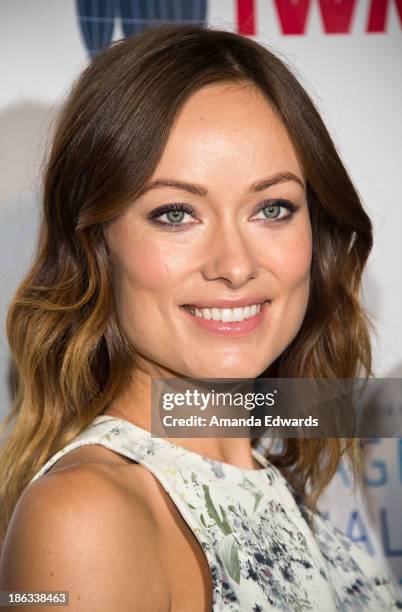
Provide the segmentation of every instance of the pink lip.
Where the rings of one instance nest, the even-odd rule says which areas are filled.
[[[269,300],[266,296],[259,296],[247,297],[239,299],[227,298],[222,298],[214,300],[209,299],[200,301],[196,303],[192,304],[185,304],[183,305],[199,308],[230,308],[243,307],[250,306],[256,304],[262,304]]]
[[[182,307],[180,309],[190,320],[202,327],[210,331],[220,335],[228,335],[235,336],[242,335],[251,331],[258,327],[261,324],[265,317],[266,312],[270,302],[268,303],[264,303],[259,313],[254,316],[242,321],[232,322],[226,322],[209,320],[193,315]]]

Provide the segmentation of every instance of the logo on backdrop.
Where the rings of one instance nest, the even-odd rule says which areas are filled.
[[[112,39],[115,21],[120,20],[124,36],[129,37],[149,26],[166,23],[206,24],[207,6],[207,0],[156,0],[152,2],[135,0],[77,0],[78,16],[84,41],[90,56],[92,56],[109,45]]]
[[[111,43],[115,22],[120,20],[124,36],[128,37],[149,26],[166,23],[177,23],[200,24],[207,23],[208,4],[206,0],[76,0],[77,12],[84,43],[91,57]],[[272,3],[273,10],[276,15],[279,31],[284,35],[305,35],[308,28],[309,16],[312,5],[317,2],[324,34],[350,34],[358,0],[265,0]],[[402,0],[368,0],[364,32],[369,33],[385,33],[390,5],[393,2],[402,25]],[[233,0],[235,11],[235,30],[242,35],[255,36],[259,30],[267,30],[269,24],[259,23],[257,29],[257,2],[253,0]]]

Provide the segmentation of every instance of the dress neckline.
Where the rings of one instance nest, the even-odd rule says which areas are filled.
[[[155,440],[169,448],[173,449],[176,453],[179,452],[187,454],[193,457],[198,461],[202,461],[225,469],[234,470],[242,472],[246,474],[257,473],[265,473],[272,470],[272,466],[266,457],[252,446],[251,452],[254,458],[262,467],[258,469],[254,468],[247,468],[238,466],[225,462],[213,459],[169,441],[168,439],[155,436],[152,436],[151,432],[123,418],[110,415],[101,414],[94,418],[92,422],[94,424],[106,421],[114,421],[121,422],[135,433],[151,439]]]

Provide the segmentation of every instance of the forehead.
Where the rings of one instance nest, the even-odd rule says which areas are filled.
[[[154,177],[166,176],[178,171],[193,176],[197,175],[201,181],[203,175],[211,179],[216,175],[222,176],[240,172],[245,180],[254,180],[255,174],[280,171],[292,171],[303,175],[294,149],[285,127],[262,92],[251,84],[223,82],[205,86],[191,95],[180,110],[172,129]]]

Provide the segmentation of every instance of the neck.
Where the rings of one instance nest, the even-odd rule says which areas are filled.
[[[131,378],[129,386],[112,401],[104,412],[105,415],[115,416],[127,420],[144,429],[151,432],[151,386],[152,378],[164,379],[178,377],[171,373],[158,367],[152,374],[137,365]],[[200,438],[166,437],[167,440],[177,445],[212,459],[248,469],[257,469],[261,468],[252,455],[251,439],[249,437],[235,438],[216,437]]]

